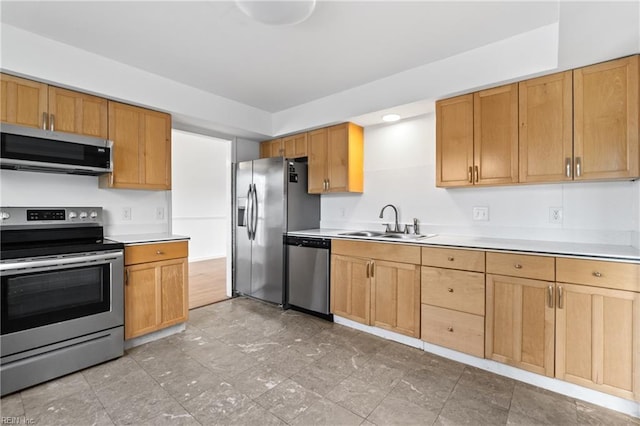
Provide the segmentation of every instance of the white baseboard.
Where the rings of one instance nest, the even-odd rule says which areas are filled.
[[[414,338],[379,328],[362,324],[345,318],[334,315],[334,322],[387,339],[415,347],[434,354],[516,380],[593,404],[617,411],[640,419],[640,403],[611,395],[553,378],[550,378],[491,360],[480,358],[436,345]]]
[[[205,257],[201,257],[193,258],[189,257],[189,260],[188,258],[189,263],[202,261],[219,259],[228,257],[224,254],[220,254],[220,255],[209,256]]]

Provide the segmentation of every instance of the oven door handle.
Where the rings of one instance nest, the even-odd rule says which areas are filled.
[[[57,258],[51,259],[20,262],[3,264],[0,264],[0,271],[8,271],[24,269],[30,269],[53,266],[78,265],[102,261],[115,260],[123,257],[123,252],[113,252],[109,253],[81,256],[77,256],[66,258]]]

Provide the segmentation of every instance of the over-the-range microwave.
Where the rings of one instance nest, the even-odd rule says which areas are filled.
[[[5,169],[22,170],[85,175],[97,175],[113,172],[113,142],[106,139],[97,138],[8,124],[1,124],[0,129],[1,144],[0,153],[0,168]]]

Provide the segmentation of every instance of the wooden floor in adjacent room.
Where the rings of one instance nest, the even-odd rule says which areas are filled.
[[[189,309],[191,309],[224,300],[228,298],[226,294],[226,258],[214,259],[189,263]]]

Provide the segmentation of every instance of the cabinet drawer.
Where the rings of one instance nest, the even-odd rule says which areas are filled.
[[[485,252],[480,251],[438,248],[422,247],[422,265],[463,270],[481,272],[485,272]]]
[[[556,274],[558,282],[582,284],[600,287],[640,292],[640,264],[623,263],[603,261],[562,258],[557,258],[556,263]]]
[[[455,311],[423,304],[421,307],[421,336],[422,340],[479,357],[484,357],[484,317],[467,313]]]
[[[484,315],[485,311],[485,295],[484,274],[477,272],[459,271],[439,268],[427,267],[423,266],[421,269],[421,303],[461,311],[478,315]]]
[[[345,240],[336,239],[332,241],[331,254],[337,254],[356,257],[390,261],[395,262],[415,264],[420,264],[420,247],[405,244],[383,243]]]
[[[188,241],[180,241],[178,242],[154,243],[149,244],[131,245],[125,247],[125,265],[128,265],[166,260],[178,258],[183,258],[188,256]]]
[[[487,273],[494,274],[527,278],[551,281],[555,281],[555,261],[554,257],[525,255],[521,254],[499,253],[487,252],[486,265]]]

